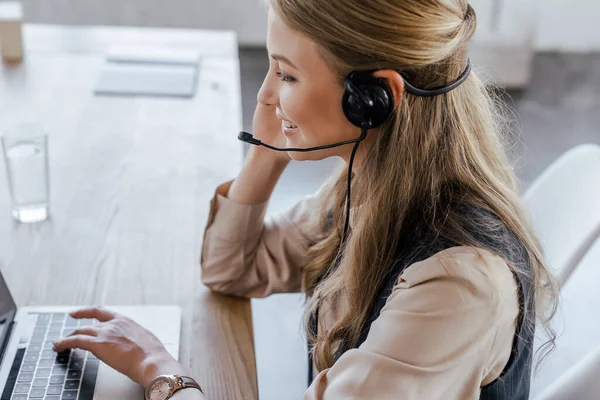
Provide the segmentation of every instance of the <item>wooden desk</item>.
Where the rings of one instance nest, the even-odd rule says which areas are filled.
[[[241,102],[236,36],[231,32],[114,28],[86,28],[27,25],[24,31],[26,54],[23,63],[15,65],[0,64],[0,131],[22,119],[37,120],[48,130],[51,183],[51,219],[36,225],[21,225],[12,220],[4,163],[0,163],[0,268],[19,305],[74,305],[93,304],[114,305],[177,304],[183,308],[181,359],[203,386],[210,399],[257,399],[257,390],[250,303],[246,301],[211,294],[200,282],[199,256],[210,199],[217,184],[236,176],[241,165],[242,147],[235,137],[241,128]],[[113,44],[194,46],[203,52],[196,96],[192,99],[93,96],[93,88],[104,60],[103,51]]]

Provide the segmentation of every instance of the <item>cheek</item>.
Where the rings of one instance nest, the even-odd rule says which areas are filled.
[[[345,140],[347,136],[352,136],[353,126],[346,118],[343,112],[341,104],[342,93],[334,93],[322,90],[307,90],[300,88],[289,87],[284,89],[280,92],[280,105],[285,115],[300,127],[305,140],[318,143],[329,143],[333,141],[338,141]]]
[[[298,125],[302,125],[311,120],[311,115],[313,111],[311,109],[311,93],[296,85],[287,85],[280,90],[280,106],[285,116]]]

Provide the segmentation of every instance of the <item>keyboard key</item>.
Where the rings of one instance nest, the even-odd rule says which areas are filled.
[[[41,322],[49,322],[51,319],[51,314],[47,313],[38,313],[37,320],[37,324],[39,324]]]
[[[62,337],[66,337],[70,335],[73,331],[75,329],[68,328],[67,329],[63,329],[61,333],[61,335]]]
[[[8,400],[10,399],[17,380],[18,373],[25,354],[25,349],[19,349],[16,354],[7,379],[0,400]]]
[[[36,364],[23,364],[22,368],[21,369],[22,372],[34,372],[36,369]]]
[[[37,323],[34,329],[40,331],[47,331],[48,325],[49,327],[49,322],[45,321],[47,322],[37,322]]]
[[[54,364],[54,359],[50,358],[45,358],[47,359],[41,359],[38,364],[39,367],[52,367]]]
[[[31,353],[39,353],[42,349],[42,345],[40,344],[31,344],[27,347],[27,351]]]
[[[52,340],[48,340],[44,342],[43,347],[45,349],[52,349],[54,345],[53,341]]]
[[[52,358],[56,356],[56,352],[50,349],[46,349],[41,352],[41,357],[44,358]]]
[[[94,319],[81,319],[79,323],[79,326],[91,326],[95,325],[96,320]]]
[[[49,368],[39,368],[36,370],[35,377],[38,378],[48,378],[50,375],[51,369]]]
[[[67,390],[75,390],[79,389],[80,380],[68,380],[65,382],[64,389]]]
[[[64,391],[62,395],[62,400],[76,400],[77,398],[77,391]]]
[[[35,398],[44,398],[45,394],[45,388],[33,388],[29,394],[29,397],[30,399]]]
[[[50,382],[49,380],[50,385],[57,384],[58,384],[62,385],[65,379],[65,375],[52,375],[50,378]]]
[[[82,375],[82,371],[75,371],[69,370],[67,373],[67,379],[77,380],[81,379]]]
[[[86,353],[88,353],[87,356],[88,354],[88,359],[93,359],[98,360],[98,359],[93,353],[89,352]]]
[[[31,351],[28,349],[27,348],[27,353],[25,354],[26,358],[28,356],[35,356],[39,358],[41,352],[39,351]]]
[[[78,326],[78,320],[68,316],[64,324],[65,327],[72,327],[74,328]]]
[[[72,351],[72,355],[71,358],[73,359],[77,359],[84,360],[86,356],[86,351],[80,350],[81,349],[76,349]]]
[[[42,328],[35,328],[33,332],[33,335],[36,336],[44,336],[46,334],[47,330],[45,327],[40,327]]]
[[[57,339],[61,337],[61,331],[59,330],[51,330],[47,333],[46,337],[48,340],[52,340]]]
[[[60,395],[62,392],[62,385],[51,385],[49,386],[48,387],[46,393],[48,395]]]
[[[35,328],[33,329],[37,329],[48,328],[48,325],[50,325],[50,321],[48,321],[38,320],[35,324]]]
[[[58,364],[65,364],[69,363],[69,355],[58,355],[55,360],[55,363]]]
[[[25,349],[18,349],[13,360],[13,363],[10,370],[10,375],[16,376],[18,373],[22,363],[24,360],[25,353]]]
[[[17,384],[14,389],[14,393],[28,393],[30,388],[30,385],[28,384]]]
[[[37,344],[39,344],[44,343],[45,339],[45,336],[34,336],[30,339],[30,343]]]
[[[73,359],[69,364],[69,369],[72,370],[82,370],[83,368],[84,362],[83,360]]]
[[[28,363],[37,363],[37,361],[39,357],[39,355],[34,353],[35,354],[30,354],[28,353],[25,357],[24,361]]]
[[[55,375],[65,375],[67,371],[67,365],[65,364],[57,364],[59,365],[55,365],[52,369],[52,374]]]
[[[48,330],[57,331],[61,331],[63,328],[63,322],[60,322],[56,323],[54,322],[49,325]]]
[[[80,395],[80,400],[92,400],[95,388],[99,365],[99,360],[88,360],[85,366],[82,379]]]
[[[28,398],[27,394],[16,394],[11,397],[12,400],[27,400]]]
[[[63,321],[66,317],[67,314],[65,313],[53,313],[52,316],[52,320],[55,321]]]
[[[25,382],[23,383],[31,382],[33,379],[33,373],[29,372],[24,372],[20,374],[18,378],[18,382]]]
[[[48,394],[45,398],[45,400],[60,400],[60,396],[48,396]]]
[[[47,378],[38,378],[34,379],[32,386],[35,387],[46,387],[48,384],[49,379]]]

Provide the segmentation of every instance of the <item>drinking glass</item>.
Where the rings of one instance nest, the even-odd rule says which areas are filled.
[[[27,223],[42,221],[49,217],[49,184],[48,161],[48,136],[38,124],[19,124],[5,131],[1,139],[8,180],[8,185],[12,201],[12,209],[13,217],[20,222]]]

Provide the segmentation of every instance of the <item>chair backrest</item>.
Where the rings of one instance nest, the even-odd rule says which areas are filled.
[[[562,287],[581,259],[600,235],[600,145],[586,144],[573,148],[565,153],[546,169],[524,194],[525,205],[529,212],[533,228],[541,242],[547,263],[557,276]]]
[[[524,194],[524,202],[530,216],[532,224],[544,250],[546,261],[558,278],[562,291],[564,284],[600,235],[600,145],[585,144],[574,148],[563,154],[542,173]],[[571,344],[565,337],[560,337],[556,343],[556,350],[535,375],[532,384],[532,398],[539,400],[540,391],[544,391],[542,398],[552,398],[546,389],[574,363],[569,359],[572,355]],[[565,334],[565,316],[562,303],[553,325],[560,335]],[[536,350],[545,342],[545,336],[536,334],[535,346]]]

